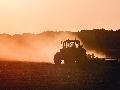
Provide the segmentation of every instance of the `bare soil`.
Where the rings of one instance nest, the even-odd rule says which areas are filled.
[[[61,65],[57,66],[53,64],[47,63],[41,63],[23,62],[13,62],[1,61],[0,64],[0,90],[118,90],[116,89],[120,90],[120,73],[119,68],[120,70],[120,66],[119,64],[113,65],[108,64],[92,65],[87,65],[77,66],[79,65],[72,66],[68,65],[70,66]]]

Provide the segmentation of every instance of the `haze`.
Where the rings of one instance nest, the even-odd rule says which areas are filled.
[[[79,40],[79,39],[76,34],[74,34],[70,32],[56,32],[56,34],[53,32],[43,32],[45,33],[37,34],[25,34],[19,35],[21,34],[16,34],[12,36],[8,35],[9,34],[4,34],[0,35],[0,42],[1,40],[0,47],[0,51],[3,53],[0,53],[0,61],[19,61],[36,62],[46,62],[53,63],[54,56],[58,51],[59,53],[61,48],[62,50],[62,46],[61,41],[68,40],[66,39],[74,40],[76,36],[76,39]],[[81,43],[81,46],[82,44],[87,51],[87,54],[92,54],[93,52],[95,56],[98,57],[105,58],[105,55],[102,53],[100,53],[96,50],[89,50],[89,48],[84,45],[80,39]]]
[[[120,5],[119,6],[120,1],[118,0],[0,0],[0,33],[6,33],[10,34],[21,33],[39,33],[47,30],[62,31],[79,31],[82,29],[88,29],[99,28],[112,29],[114,30],[119,29],[120,17],[120,11],[119,13]]]
[[[11,36],[3,34],[4,35],[0,35],[0,42],[1,40],[0,47],[0,51],[3,53],[0,53],[0,61],[19,61],[36,62],[46,62],[53,63],[54,55],[55,53],[59,52],[62,47],[61,42],[62,41],[66,40],[67,39],[75,39],[75,36],[77,40],[78,39],[77,36],[69,32],[64,33],[62,32],[60,33],[55,35],[55,34],[48,33],[44,34],[45,33],[34,35],[36,34],[29,34],[17,35]]]

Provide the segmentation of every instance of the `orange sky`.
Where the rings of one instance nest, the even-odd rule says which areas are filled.
[[[100,28],[111,29],[115,30],[120,28],[119,23],[120,25],[120,1],[118,0],[0,0],[0,33],[7,33],[11,34],[20,33],[39,33],[47,30],[51,30],[58,31],[58,30],[65,31],[79,31],[82,29],[87,29]]]

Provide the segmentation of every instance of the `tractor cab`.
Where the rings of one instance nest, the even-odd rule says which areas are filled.
[[[71,47],[75,48],[82,47],[82,45],[80,45],[80,41],[78,40],[69,40],[69,39],[63,42],[63,48],[71,48]]]

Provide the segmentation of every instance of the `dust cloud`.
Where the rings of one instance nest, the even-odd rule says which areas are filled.
[[[94,53],[95,57],[104,58],[105,56],[105,54],[98,52],[95,50],[90,50],[87,48],[85,46],[82,41],[78,38],[76,34],[74,34],[71,32],[51,32],[47,31],[39,34],[32,34],[28,33],[20,34],[16,34],[12,36],[8,34],[1,34],[0,37],[0,61],[19,61],[36,62],[44,62],[53,63],[54,55],[57,52],[59,52],[63,45],[62,46],[61,41],[68,40],[66,39],[70,39],[74,40],[76,37],[76,39],[81,41],[81,46],[82,44],[84,49],[85,47],[87,55],[88,54],[90,54]]]
[[[95,50],[89,50],[89,49],[85,52],[88,54],[94,54],[95,58],[97,57],[100,58],[106,58],[106,56],[103,52],[99,52]]]
[[[95,48],[92,47],[91,49],[91,46],[87,45],[83,42],[81,41],[83,40],[80,40],[82,45],[84,46],[82,47],[86,50],[86,54],[90,54],[91,56],[93,53],[96,59],[96,57],[101,58],[106,58],[106,54],[103,52],[100,51],[102,50]]]
[[[58,34],[54,34],[47,32],[49,33],[45,32],[42,32],[44,33],[36,34],[27,34],[17,35],[17,34],[12,36],[7,34],[1,34],[0,37],[0,60],[3,61],[1,60],[10,61],[19,61],[36,62],[46,62],[53,63],[54,55],[57,51],[58,53],[62,47],[61,42],[62,41],[66,40],[67,39],[75,39],[75,36],[77,40],[78,39],[76,35],[70,32],[62,32]]]

